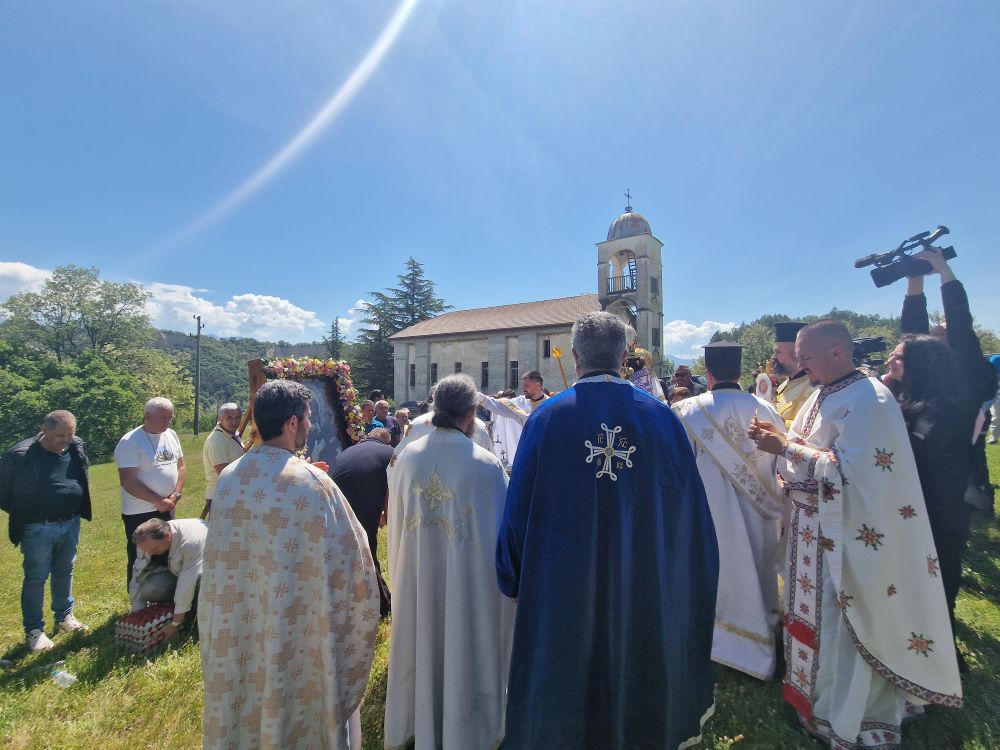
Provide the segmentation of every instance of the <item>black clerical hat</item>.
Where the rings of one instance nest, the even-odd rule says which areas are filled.
[[[782,322],[774,324],[776,342],[783,342],[794,343],[799,330],[800,330],[808,324],[801,322],[794,321],[790,322]]]
[[[739,342],[725,341],[718,341],[704,346],[705,352],[704,356],[706,369],[722,368],[728,370],[739,369],[741,364],[742,346]]]

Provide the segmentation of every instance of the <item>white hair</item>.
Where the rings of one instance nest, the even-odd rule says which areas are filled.
[[[162,397],[153,397],[146,402],[144,409],[144,415],[148,415],[160,410],[165,410],[174,411],[174,404],[168,398]]]
[[[228,402],[221,405],[218,410],[218,416],[221,418],[226,412],[242,411],[241,407],[236,403],[232,402]]]

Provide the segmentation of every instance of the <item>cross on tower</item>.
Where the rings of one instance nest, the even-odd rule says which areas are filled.
[[[626,205],[625,212],[632,212],[631,197],[630,190],[627,188],[625,195],[627,200]]]

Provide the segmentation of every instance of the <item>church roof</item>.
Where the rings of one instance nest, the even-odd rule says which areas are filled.
[[[396,340],[457,334],[478,333],[515,329],[525,329],[555,326],[569,326],[584,314],[601,310],[597,294],[583,294],[576,296],[547,300],[449,312],[411,326],[391,336],[389,340]]]

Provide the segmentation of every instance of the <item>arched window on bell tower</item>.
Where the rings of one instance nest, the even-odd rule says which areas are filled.
[[[615,294],[634,292],[637,288],[637,265],[635,253],[630,249],[625,249],[612,256],[609,266],[609,273],[607,294]]]

